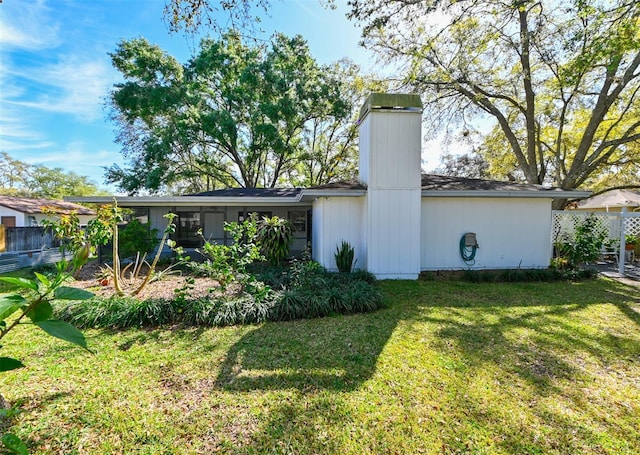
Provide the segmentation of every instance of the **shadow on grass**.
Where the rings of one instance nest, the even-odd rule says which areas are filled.
[[[469,451],[464,441],[472,441],[480,431],[499,434],[496,443],[509,453],[538,453],[563,446],[569,454],[610,450],[614,452],[632,440],[617,428],[636,420],[631,411],[616,402],[607,402],[607,391],[600,389],[605,374],[613,381],[618,381],[618,371],[623,373],[635,363],[640,347],[637,331],[640,320],[636,303],[640,294],[639,290],[619,283],[602,281],[584,283],[472,285],[450,283],[440,286],[424,285],[425,292],[409,300],[405,296],[403,305],[419,308],[407,320],[410,324],[407,335],[420,330],[431,334],[430,347],[456,366],[455,399],[446,404],[454,413],[462,409],[474,425],[442,435],[443,446],[453,450]],[[478,398],[468,398],[466,403],[459,402],[460,397],[475,396],[481,390],[472,385],[472,378],[486,378],[487,372],[498,382],[492,387],[500,396],[512,390],[523,396],[508,400],[515,413],[529,416],[526,424],[512,431],[510,423],[508,431],[496,424],[504,419],[503,410],[485,406]],[[538,441],[534,421],[550,426],[549,442]],[[599,390],[603,400],[595,403],[583,394],[585,389]],[[539,399],[544,403],[545,396],[561,403],[557,408],[536,404]],[[612,426],[606,417],[609,413],[618,414],[624,422]],[[573,414],[562,412],[563,407],[570,409]],[[394,286],[393,290],[399,295],[401,291]],[[519,402],[525,411],[517,410]]]
[[[509,284],[499,285],[505,294],[495,299],[482,295],[482,284],[478,285],[476,299],[454,299],[451,304],[422,305],[423,311],[418,313],[417,320],[436,326],[436,344],[445,352],[452,343],[464,356],[467,362],[479,368],[487,362],[495,364],[512,373],[521,377],[538,388],[541,393],[553,393],[552,383],[557,379],[570,379],[582,373],[563,358],[566,353],[586,353],[605,363],[638,348],[636,340],[605,330],[595,330],[591,322],[583,319],[585,314],[599,316],[590,310],[590,306],[611,304],[634,323],[640,325],[640,315],[627,303],[636,299],[631,294],[639,295],[638,290],[616,282],[600,283],[599,287],[592,284],[555,284],[545,289],[545,284],[536,285],[524,284],[519,285]],[[537,290],[541,292],[537,295],[532,294]]]
[[[346,391],[353,390],[373,375],[378,358],[400,320],[409,323],[426,323],[435,327],[435,337],[444,353],[452,342],[471,365],[481,366],[485,361],[503,365],[533,384],[546,388],[555,378],[571,378],[577,370],[555,353],[565,351],[585,351],[597,357],[609,357],[626,348],[625,340],[602,333],[594,335],[586,328],[572,322],[572,317],[592,305],[610,302],[635,323],[640,325],[640,315],[625,302],[629,299],[626,286],[615,282],[597,286],[563,283],[536,283],[485,285],[489,293],[483,292],[483,284],[395,282],[382,285],[395,302],[389,309],[370,314],[266,324],[246,333],[228,351],[215,382],[218,388],[235,391],[294,389],[305,391],[324,389]],[[527,336],[512,335],[519,331],[525,331]]]
[[[355,390],[374,373],[378,358],[397,324],[399,313],[388,310],[382,310],[375,313],[265,324],[246,334],[229,350],[217,376],[216,387],[230,391],[295,389],[305,392],[325,389],[342,391]]]
[[[352,405],[342,394],[355,391],[374,375],[379,358],[395,329],[400,317],[408,314],[389,307],[374,313],[265,324],[245,334],[228,350],[213,387],[232,393],[273,392],[277,398],[271,402],[265,415],[261,417],[252,431],[246,447],[259,453],[343,453],[345,441],[335,437],[335,430],[349,424],[353,419]]]

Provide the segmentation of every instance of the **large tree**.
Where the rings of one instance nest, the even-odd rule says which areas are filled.
[[[327,77],[333,78],[335,84],[341,87],[340,95],[349,112],[347,116],[328,116],[315,118],[307,124],[302,134],[301,146],[302,150],[297,164],[287,172],[288,181],[295,186],[308,187],[356,178],[358,162],[358,119],[363,101],[370,92],[386,90],[386,83],[377,80],[370,75],[363,74],[360,67],[347,59],[343,59],[325,68]]]
[[[37,198],[60,199],[66,196],[79,196],[104,195],[108,193],[98,188],[87,176],[83,176],[71,171],[66,171],[61,168],[52,168],[39,164],[32,165],[14,158],[5,152],[0,152],[0,194],[5,195]]]
[[[364,25],[364,44],[404,70],[406,84],[424,94],[428,115],[463,121],[483,115],[495,121],[525,180],[531,183],[552,183],[565,189],[583,186],[591,176],[621,159],[628,161],[640,138],[640,109],[638,98],[640,87],[640,2],[624,0],[537,1],[461,0],[350,0],[350,17]]]
[[[111,99],[115,119],[119,127],[118,139],[129,162],[129,168],[112,167],[107,170],[107,179],[129,193],[144,191],[200,191],[222,186],[269,187],[286,184],[286,176],[296,168],[304,157],[304,138],[313,125],[328,119],[345,122],[349,120],[352,105],[342,97],[343,81],[335,77],[331,67],[321,67],[311,56],[306,42],[299,36],[291,38],[277,33],[270,44],[246,45],[236,33],[227,33],[219,40],[203,40],[197,55],[183,66],[159,48],[143,39],[123,41],[112,55],[113,65],[124,74],[125,82],[115,86]]]
[[[30,166],[26,163],[12,157],[5,152],[0,152],[0,194],[14,196],[22,196],[26,191],[24,187],[29,175],[29,170]]]

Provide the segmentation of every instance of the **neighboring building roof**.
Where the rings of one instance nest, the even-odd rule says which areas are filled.
[[[617,190],[613,190],[588,198],[577,203],[577,209],[609,208],[618,207],[640,207],[640,193],[624,189],[619,189]]]
[[[0,196],[0,205],[27,214],[36,214],[43,213],[43,207],[46,207],[58,214],[68,214],[75,211],[78,215],[95,215],[94,211],[83,206],[66,201],[36,198],[30,198],[7,196]]]

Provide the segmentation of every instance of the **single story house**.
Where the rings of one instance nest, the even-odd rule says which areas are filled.
[[[59,200],[5,196],[0,195],[0,223],[6,227],[30,227],[40,225],[42,221],[50,216],[43,212],[45,207],[57,214],[69,214],[74,211],[78,216],[81,225],[86,225],[89,221],[95,217],[95,212],[89,208],[70,202]]]
[[[614,212],[620,212],[624,209],[628,212],[640,212],[640,192],[624,189],[615,189],[600,194],[580,201],[574,204],[572,208],[576,210]]]
[[[354,246],[358,267],[367,269],[381,279],[415,279],[424,270],[533,268],[547,268],[551,258],[552,199],[557,198],[583,198],[589,196],[588,192],[512,183],[421,174],[421,142],[422,104],[418,95],[373,93],[369,96],[361,110],[359,122],[359,177],[357,181],[336,183],[310,188],[266,189],[229,189],[175,197],[116,197],[119,206],[132,208],[139,218],[162,230],[166,224],[163,215],[169,212],[178,213],[176,241],[186,246],[197,246],[196,230],[202,228],[205,236],[221,242],[227,241],[223,228],[223,221],[240,221],[251,212],[288,218],[294,223],[296,238],[293,250],[300,250],[310,242],[313,258],[329,269],[336,269],[334,256],[337,246],[344,240]],[[112,198],[67,198],[76,202],[111,203]]]

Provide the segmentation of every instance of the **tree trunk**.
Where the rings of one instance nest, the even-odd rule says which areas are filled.
[[[562,210],[566,207],[568,200],[568,199],[564,198],[566,199],[553,199],[552,204],[552,210]]]

